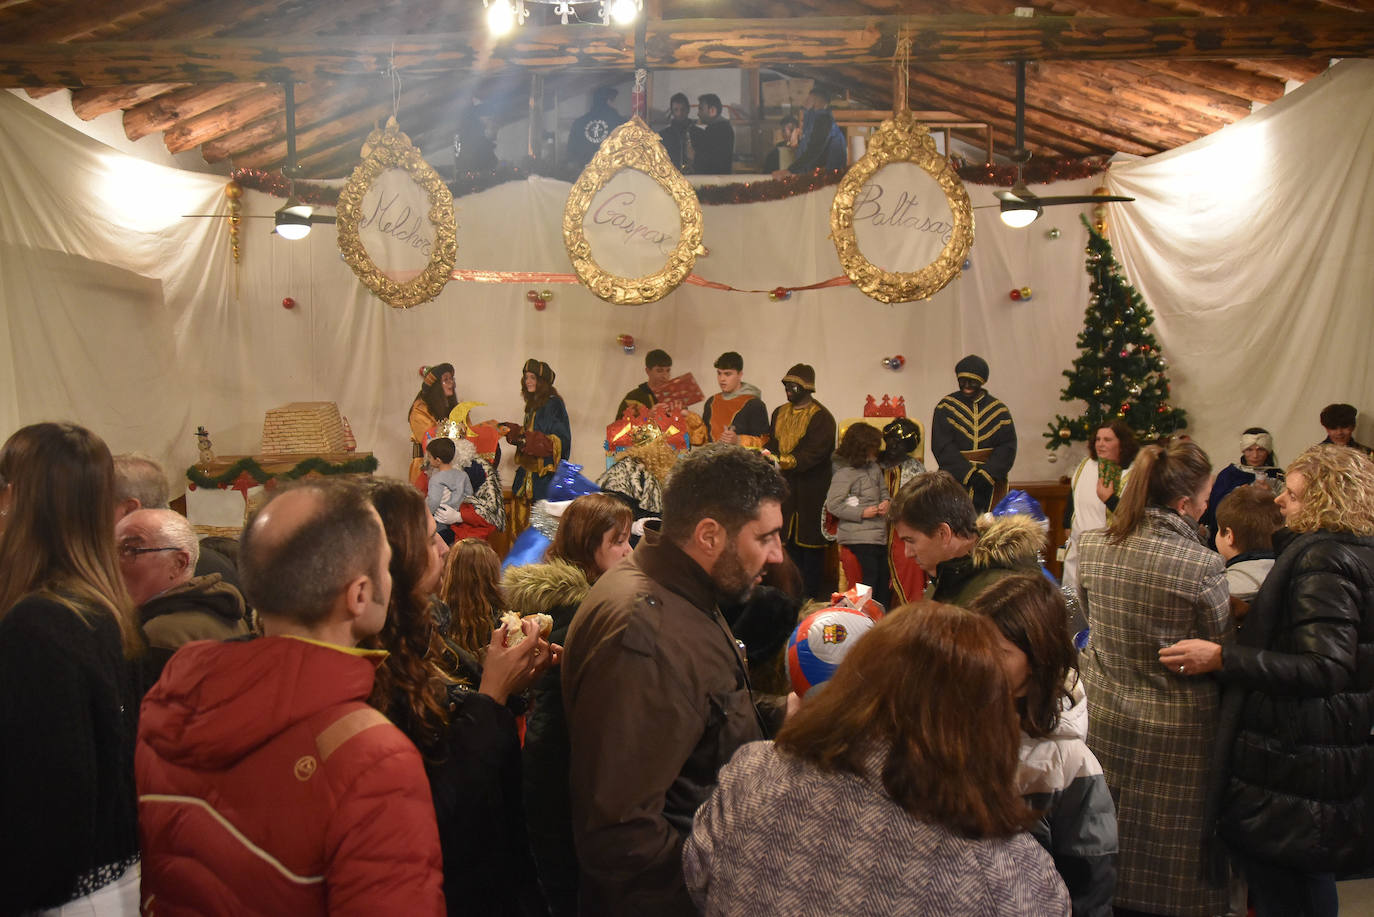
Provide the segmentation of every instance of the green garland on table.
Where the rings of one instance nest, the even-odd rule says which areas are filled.
[[[220,475],[211,476],[203,472],[195,465],[189,467],[186,472],[187,479],[198,487],[207,488],[217,488],[235,481],[245,472],[260,485],[274,479],[294,480],[314,471],[324,475],[373,473],[379,466],[378,460],[372,456],[339,463],[331,463],[317,457],[311,457],[301,462],[288,471],[276,474],[268,473],[251,457],[241,458]]]

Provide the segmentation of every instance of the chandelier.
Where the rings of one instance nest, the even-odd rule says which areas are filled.
[[[626,26],[632,23],[643,9],[643,0],[483,0],[489,32],[498,36],[509,33],[515,26],[524,24],[534,6],[551,7],[556,15],[560,15],[562,24],[567,25],[570,21],[583,22],[598,22],[604,25]],[[592,7],[596,9],[594,18],[583,18],[578,8],[585,8],[589,15]]]

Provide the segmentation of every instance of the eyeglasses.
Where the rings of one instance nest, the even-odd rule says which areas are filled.
[[[144,554],[162,552],[177,551],[182,549],[173,546],[161,547],[141,547],[127,544],[118,546],[118,552],[121,557],[128,558],[132,558]]]

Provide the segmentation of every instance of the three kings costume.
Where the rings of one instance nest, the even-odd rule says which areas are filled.
[[[982,388],[988,377],[987,362],[976,356],[967,356],[955,366],[961,389],[942,398],[935,408],[930,430],[931,450],[941,469],[949,472],[967,488],[978,513],[990,512],[996,501],[1007,493],[1007,479],[1016,457],[1017,439],[1012,417],[1006,405]],[[963,384],[971,379],[977,386],[970,394],[964,390]]]

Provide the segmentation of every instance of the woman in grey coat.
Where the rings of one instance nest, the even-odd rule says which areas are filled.
[[[890,589],[887,559],[888,529],[887,513],[889,497],[884,474],[876,459],[883,444],[882,435],[878,429],[864,422],[855,422],[846,430],[835,453],[835,467],[824,508],[838,520],[836,541],[854,555],[862,572],[862,582],[871,587],[876,601],[885,606],[889,603]]]
[[[1088,743],[1100,761],[1117,804],[1119,847],[1115,906],[1155,914],[1205,917],[1225,912],[1226,887],[1210,883],[1204,859],[1204,803],[1210,759],[1219,721],[1219,689],[1213,681],[1188,678],[1158,665],[1158,650],[1188,636],[1219,641],[1230,631],[1228,595],[1221,558],[1199,541],[1197,522],[1208,502],[1211,466],[1206,454],[1192,442],[1173,442],[1168,447],[1146,446],[1134,461],[1131,476],[1109,529],[1085,533],[1080,553],[1079,584],[1092,635],[1079,663],[1090,699]]]

